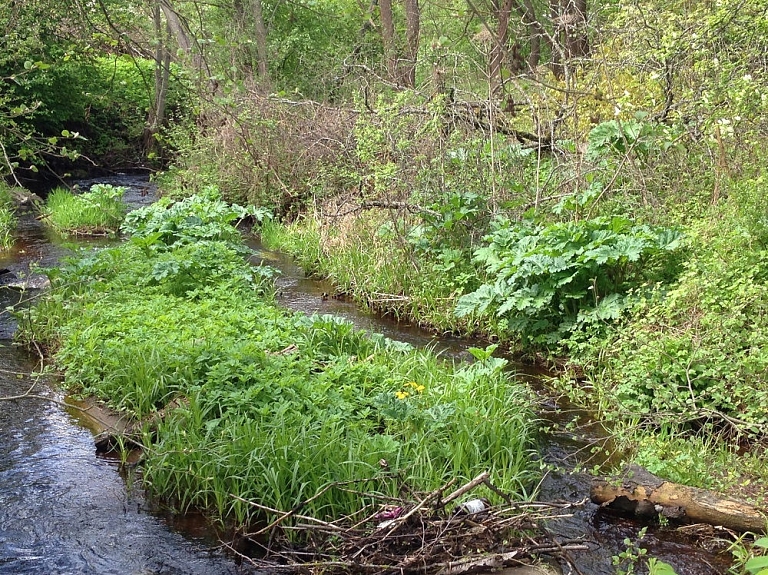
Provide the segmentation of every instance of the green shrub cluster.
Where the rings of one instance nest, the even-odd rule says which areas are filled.
[[[50,274],[53,288],[22,322],[21,338],[52,349],[68,386],[96,396],[141,419],[175,399],[183,405],[163,420],[154,439],[147,433],[144,479],[154,494],[174,501],[182,508],[198,506],[243,525],[259,514],[245,499],[271,508],[289,510],[335,483],[343,483],[339,489],[327,489],[303,509],[304,514],[335,518],[353,513],[376,501],[370,494],[397,495],[404,481],[419,492],[434,489],[449,479],[468,480],[486,469],[499,487],[522,497],[533,478],[532,451],[535,426],[528,391],[504,372],[505,362],[477,349],[478,362],[452,371],[435,354],[377,336],[368,336],[339,319],[290,313],[276,306],[270,296],[272,269],[247,265],[243,246],[230,224],[248,210],[227,206],[209,194],[174,203],[167,201],[131,213],[124,228],[132,233],[131,241],[71,261]]]
[[[697,426],[708,422],[735,431],[764,435],[768,416],[768,293],[765,288],[768,277],[768,252],[764,230],[765,206],[754,203],[764,187],[748,181],[719,209],[720,217],[691,226],[689,232],[693,248],[678,281],[638,304],[633,310],[630,320],[606,342],[602,354],[605,381],[615,382],[612,393],[622,410],[643,414],[671,414],[678,420]]]
[[[514,223],[502,218],[494,222],[491,233],[485,238],[486,245],[475,250],[475,262],[483,267],[488,279],[479,289],[460,298],[456,311],[457,315],[491,316],[501,334],[518,333],[524,343],[554,344],[587,325],[617,319],[629,302],[628,293],[646,283],[663,277],[674,260],[669,255],[681,246],[681,234],[669,229],[637,225],[627,218],[616,216],[542,225],[535,225],[526,221]]]

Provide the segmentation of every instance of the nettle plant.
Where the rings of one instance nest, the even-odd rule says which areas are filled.
[[[630,302],[631,292],[645,284],[657,281],[674,266],[674,252],[682,246],[682,234],[673,230],[634,224],[629,218],[617,216],[545,225],[538,225],[529,221],[513,222],[501,217],[492,223],[491,232],[485,239],[488,244],[474,251],[474,261],[485,269],[488,278],[477,290],[460,298],[455,313],[460,317],[471,315],[481,318],[491,318],[500,336],[518,335],[523,343],[546,344],[557,343],[579,329],[618,318]]]

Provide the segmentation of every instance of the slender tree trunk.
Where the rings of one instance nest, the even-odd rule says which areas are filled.
[[[166,28],[163,24],[161,1],[152,2],[151,10],[156,44],[154,59],[154,92],[143,137],[145,150],[149,153],[155,152],[157,148],[157,141],[155,137],[164,122],[167,93],[170,74],[170,53],[167,48],[166,39]]]
[[[263,14],[263,9],[261,0],[251,0],[251,8],[254,21],[255,37],[257,52],[257,67],[259,76],[264,83],[268,83],[269,79],[268,74],[267,34],[265,22]]]
[[[379,0],[379,5],[382,29],[382,40],[384,51],[384,55],[388,78],[392,81],[397,81],[397,57],[395,43],[395,32],[392,5],[391,0]]]
[[[568,59],[579,58],[587,56],[589,52],[589,48],[587,32],[587,9],[586,0],[566,0],[566,4],[562,13],[563,25],[565,33],[565,51]]]
[[[563,18],[561,0],[550,0],[549,4],[550,20],[553,25],[553,32],[551,36],[552,49],[551,52],[551,68],[554,75],[559,79],[564,76],[565,56],[563,42],[562,38],[563,34]]]
[[[531,71],[535,70],[540,64],[542,43],[547,39],[546,31],[538,20],[532,0],[524,0],[523,8],[521,15],[529,35],[530,49],[528,61],[528,66]]]
[[[164,16],[169,33],[175,40],[178,47],[197,73],[197,78],[198,82],[201,87],[207,83],[212,93],[216,91],[218,84],[210,79],[212,75],[203,54],[189,29],[188,25],[179,14],[172,4],[170,0],[159,0],[161,10]],[[170,50],[167,55],[171,57]]]
[[[408,48],[407,60],[403,74],[403,83],[406,87],[415,88],[416,84],[416,70],[418,58],[420,31],[420,9],[418,0],[405,0],[406,32],[407,50]]]
[[[495,7],[496,16],[498,23],[497,33],[494,39],[490,54],[489,73],[491,84],[491,90],[492,94],[497,95],[503,87],[503,66],[506,61],[509,38],[509,22],[514,0],[498,0],[498,4]]]
[[[232,51],[230,58],[230,63],[235,79],[244,79],[250,83],[254,81],[254,63],[250,49],[239,42],[235,42]],[[248,37],[250,28],[249,19],[249,15],[243,0],[233,0],[232,6],[233,14],[233,37],[235,40]]]

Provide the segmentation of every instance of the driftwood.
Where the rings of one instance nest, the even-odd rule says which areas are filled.
[[[171,401],[163,408],[140,420],[127,420],[122,417],[112,418],[112,425],[103,428],[95,435],[94,440],[97,453],[108,453],[125,447],[132,448],[143,448],[143,436],[145,432],[154,433],[159,425],[168,415],[172,411],[186,404],[186,399],[178,398]]]
[[[661,515],[671,520],[687,523],[704,523],[723,527],[740,532],[765,532],[768,524],[768,516],[766,512],[746,503],[723,497],[711,491],[668,482],[637,466],[631,466],[625,476],[616,480],[597,479],[593,481],[591,489],[591,498],[593,502],[623,514],[649,518]]]

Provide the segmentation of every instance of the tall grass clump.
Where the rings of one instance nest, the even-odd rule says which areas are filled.
[[[266,247],[291,253],[307,272],[331,279],[339,293],[348,294],[366,308],[395,318],[442,331],[471,333],[474,327],[462,318],[455,317],[453,310],[459,297],[468,289],[477,287],[478,276],[471,261],[471,252],[428,240],[425,227],[412,222],[395,224],[386,214],[373,212],[329,226],[311,217],[289,224],[270,222],[260,230],[261,240]],[[399,225],[409,230],[406,234],[395,229]]]
[[[357,330],[351,324],[330,316],[306,316],[277,308],[272,297],[272,269],[247,265],[246,251],[231,224],[247,213],[262,218],[263,213],[225,205],[211,191],[176,203],[167,200],[129,214],[123,229],[131,234],[131,241],[70,261],[50,274],[53,288],[22,320],[21,339],[50,349],[67,385],[141,419],[173,403],[181,406],[166,414],[155,434],[147,433],[144,479],[151,492],[184,510],[195,506],[242,527],[261,518],[254,504],[287,511],[310,499],[301,511],[323,519],[353,515],[383,495],[397,496],[405,483],[417,492],[433,490],[451,479],[464,482],[487,470],[495,484],[518,498],[527,496],[535,475],[532,456],[536,428],[527,389],[507,374],[504,360],[491,357],[490,350],[476,350],[476,363],[453,370],[432,353]]]
[[[6,250],[12,247],[15,240],[14,233],[16,223],[15,206],[11,194],[10,188],[2,182],[0,182],[0,250]]]
[[[126,188],[116,187],[106,184],[96,184],[91,187],[90,191],[78,194],[64,188],[57,188],[49,194],[45,205],[42,209],[42,215],[44,220],[59,233],[77,235],[95,235],[116,234],[127,212],[127,205],[121,200]]]

